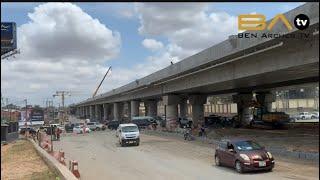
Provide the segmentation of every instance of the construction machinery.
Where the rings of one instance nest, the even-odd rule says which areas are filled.
[[[110,66],[104,76],[100,83],[94,92],[92,96],[93,97],[95,97],[97,93],[105,78],[111,69],[111,66]]]
[[[284,125],[290,121],[290,119],[289,115],[283,112],[269,112],[266,107],[263,106],[256,101],[254,101],[254,100],[250,102],[249,109],[250,122],[248,126],[251,127],[257,127],[266,126],[271,127],[274,129],[283,127]],[[234,123],[234,127],[239,127],[241,123],[239,118],[238,115],[233,118]]]

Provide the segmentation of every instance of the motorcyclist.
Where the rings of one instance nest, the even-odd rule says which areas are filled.
[[[192,139],[192,128],[191,123],[187,123],[189,124],[184,125],[183,129],[184,127],[184,139],[187,140],[187,139],[190,140]]]

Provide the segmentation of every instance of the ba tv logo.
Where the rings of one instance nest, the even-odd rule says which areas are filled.
[[[243,14],[238,16],[238,29],[241,30],[250,30],[259,31],[264,30],[266,29],[271,30],[278,21],[281,21],[290,32],[293,28],[291,24],[287,18],[282,14],[279,14],[274,17],[269,24],[267,24],[265,16],[261,14]],[[294,25],[297,29],[302,30],[303,30],[309,27],[310,21],[308,16],[304,14],[298,14],[294,19]]]

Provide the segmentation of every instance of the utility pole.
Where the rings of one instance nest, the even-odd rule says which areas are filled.
[[[27,99],[23,100],[25,101],[25,123],[26,129],[28,125],[27,124],[28,120],[27,122]]]
[[[54,96],[52,97],[61,96],[62,112],[63,110],[62,118],[61,116],[63,123],[65,120],[65,112],[66,114],[65,109],[65,105],[64,107],[65,101],[64,103],[65,99],[65,96],[71,96],[71,92],[69,91],[56,91],[56,94],[52,95]]]

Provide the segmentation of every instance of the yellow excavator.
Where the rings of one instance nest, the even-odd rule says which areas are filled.
[[[274,129],[280,128],[290,121],[289,116],[289,115],[283,112],[269,112],[266,107],[263,106],[256,101],[252,100],[248,105],[250,108],[250,119],[249,127],[266,126],[270,127],[270,126]],[[233,127],[240,127],[241,123],[238,115],[237,115],[233,117]]]
[[[289,115],[283,112],[269,112],[266,107],[262,106],[262,105],[255,101],[253,101],[251,107],[252,119],[250,123],[250,126],[253,127],[256,125],[261,125],[270,126],[273,128],[280,128],[284,125],[289,122]]]

